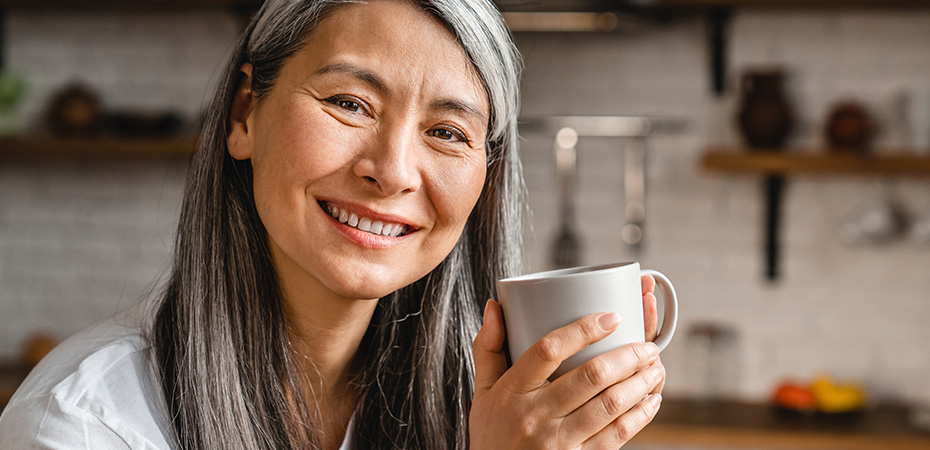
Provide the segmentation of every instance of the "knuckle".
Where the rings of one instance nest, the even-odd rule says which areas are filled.
[[[649,354],[644,344],[639,343],[628,346],[629,351],[634,359],[639,362],[644,362],[649,360]]]
[[[516,424],[516,430],[519,436],[523,438],[530,438],[536,436],[536,422],[534,418],[529,415],[525,415],[518,420]]]
[[[626,398],[623,392],[619,389],[609,389],[602,394],[602,406],[606,417],[614,417],[623,412],[626,401]]]
[[[630,440],[636,432],[635,422],[627,415],[616,421],[614,429],[615,439],[617,443],[621,444]]]
[[[539,340],[534,346],[535,351],[537,355],[542,361],[551,362],[557,362],[561,361],[560,354],[561,356],[560,346],[558,340],[548,336],[546,336]]]
[[[596,322],[596,317],[589,317],[579,322],[579,327],[582,338],[587,342],[593,341],[600,337],[602,333],[600,326]]]
[[[641,371],[641,375],[640,375],[642,379],[644,384],[648,387],[654,386],[658,383],[659,379],[659,375],[656,369],[650,368],[645,370]]]
[[[610,380],[612,370],[610,364],[600,358],[595,358],[585,363],[583,372],[586,379],[591,385],[596,387],[607,384]]]
[[[657,364],[657,370],[656,374],[657,378],[656,380],[656,384],[660,383],[665,380],[667,375],[665,367],[661,364]]]
[[[653,365],[648,368],[642,372],[643,381],[647,387],[652,387],[656,386],[664,380],[665,376],[665,368],[661,365]]]

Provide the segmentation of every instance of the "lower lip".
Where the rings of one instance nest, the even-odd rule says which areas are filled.
[[[322,213],[326,216],[338,231],[350,240],[363,247],[375,249],[386,249],[398,245],[412,234],[395,237],[377,235],[357,229],[341,222],[332,217],[327,211],[321,208]]]

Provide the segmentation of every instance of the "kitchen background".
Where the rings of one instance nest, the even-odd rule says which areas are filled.
[[[684,126],[647,138],[645,224],[641,250],[625,244],[620,232],[624,225],[623,140],[582,137],[578,143],[577,227],[584,264],[635,259],[673,279],[681,302],[679,335],[662,356],[668,370],[667,398],[691,398],[708,393],[699,356],[707,348],[697,329],[725,330],[728,337],[713,356],[726,368],[710,375],[727,380],[722,397],[751,402],[767,402],[777,384],[787,379],[808,381],[821,374],[863,385],[873,402],[930,403],[930,326],[930,239],[914,230],[930,216],[930,182],[926,177],[789,175],[782,203],[780,273],[775,281],[765,277],[763,177],[702,169],[702,157],[709,146],[741,146],[737,121],[740,75],[750,69],[778,67],[786,74],[784,89],[796,119],[787,147],[824,149],[826,117],[839,100],[852,99],[865,106],[879,127],[874,147],[930,156],[930,9],[792,8],[737,8],[732,13],[726,47],[728,62],[726,92],[718,97],[712,89],[707,23],[701,14],[656,21],[621,17],[617,32],[516,32],[516,41],[525,58],[522,114],[526,123],[552,115],[642,115],[673,120]],[[43,331],[60,339],[149,295],[166,273],[186,170],[183,159],[0,159],[0,359],[18,359],[27,338]],[[4,68],[22,73],[28,85],[16,117],[25,134],[40,132],[49,99],[67,84],[79,81],[98,93],[106,108],[177,112],[187,120],[181,129],[191,133],[243,19],[223,8],[43,10],[10,8],[3,19]],[[559,221],[553,152],[553,132],[527,127],[523,149],[532,221],[526,236],[530,269],[547,269]],[[878,242],[851,241],[848,229],[861,215],[890,202],[905,220],[898,232]]]

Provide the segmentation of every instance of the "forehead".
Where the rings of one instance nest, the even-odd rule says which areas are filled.
[[[332,63],[346,63],[360,66],[373,71],[397,88],[417,86],[422,90],[442,90],[444,95],[453,94],[470,97],[473,102],[487,108],[487,97],[482,83],[461,45],[450,30],[438,19],[420,8],[406,1],[396,0],[377,0],[366,3],[352,3],[337,6],[324,17],[307,38],[305,45],[294,57],[302,72],[309,74]]]

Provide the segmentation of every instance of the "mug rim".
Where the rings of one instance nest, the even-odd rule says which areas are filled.
[[[498,283],[508,284],[517,282],[534,281],[556,277],[565,278],[575,278],[590,275],[594,272],[603,273],[610,273],[638,263],[635,261],[620,262],[592,265],[550,270],[511,277],[498,280]]]

